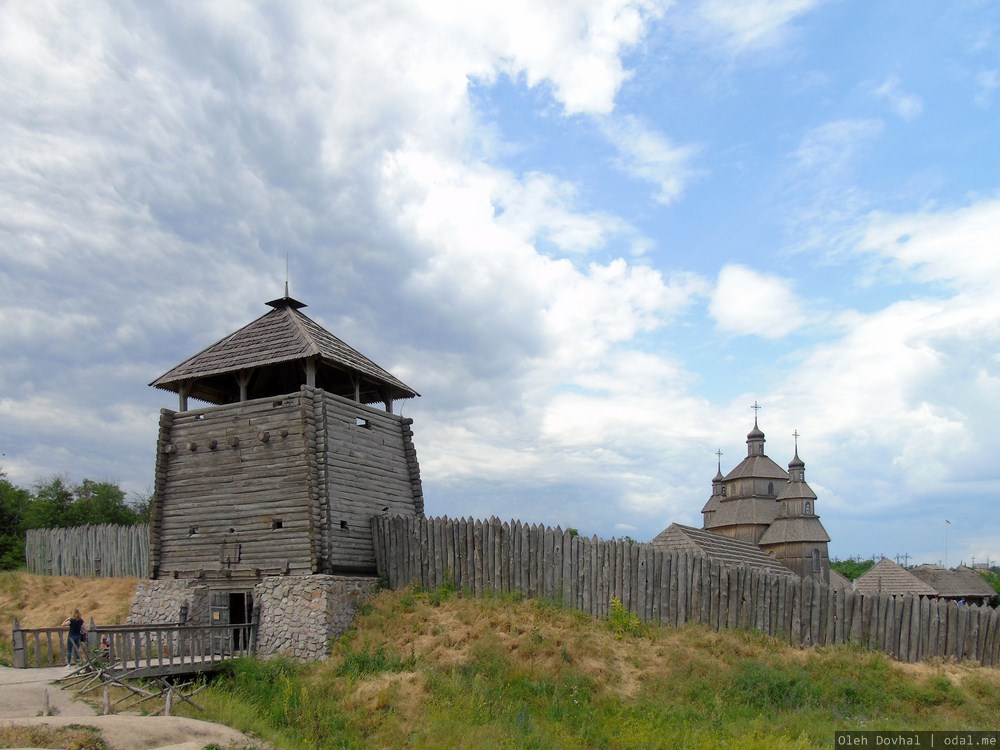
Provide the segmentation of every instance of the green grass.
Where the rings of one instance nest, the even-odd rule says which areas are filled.
[[[793,650],[758,632],[715,632],[694,625],[675,629],[637,623],[616,607],[608,621],[599,622],[550,602],[518,601],[501,595],[472,601],[454,590],[383,592],[373,599],[352,631],[335,643],[328,661],[303,666],[284,660],[234,662],[206,693],[207,717],[259,735],[283,748],[441,747],[556,748],[802,748],[831,746],[836,729],[1000,729],[1000,675],[997,671],[945,664],[904,668],[882,655],[853,647]]]

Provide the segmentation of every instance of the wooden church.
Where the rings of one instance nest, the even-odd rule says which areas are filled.
[[[724,477],[721,471],[721,457],[712,485],[712,494],[703,508],[703,530],[673,524],[654,538],[650,544],[660,549],[691,551],[732,564],[743,564],[771,571],[776,563],[802,578],[808,577],[830,583],[829,538],[817,512],[816,495],[805,480],[805,463],[799,458],[796,432],[795,452],[786,472],[765,454],[765,433],[759,427],[755,416],[754,427],[747,436],[747,456]]]
[[[358,575],[375,574],[370,518],[378,513],[423,515],[423,498],[419,468],[412,439],[411,420],[393,414],[393,402],[418,396],[416,391],[301,313],[304,304],[286,296],[267,303],[272,309],[244,327],[200,351],[152,382],[152,386],[179,394],[178,410],[161,410],[155,469],[155,497],[150,535],[152,578],[199,580],[214,588],[251,587],[265,576]],[[192,398],[208,405],[193,406]]]

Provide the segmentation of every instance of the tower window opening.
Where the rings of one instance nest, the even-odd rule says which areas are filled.
[[[773,482],[769,482],[768,485],[767,493],[769,496],[773,496],[774,492],[774,486]]]
[[[805,504],[805,514],[809,516],[812,512],[812,507],[811,502],[807,501]]]
[[[820,565],[821,561],[820,552],[818,548],[814,548],[812,552],[812,568],[813,572],[820,572],[821,569]]]

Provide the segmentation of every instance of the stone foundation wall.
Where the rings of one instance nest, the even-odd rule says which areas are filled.
[[[280,654],[304,661],[320,659],[327,655],[329,642],[347,630],[353,622],[358,607],[377,589],[378,581],[373,577],[313,575],[304,577],[290,576],[272,576],[264,578],[255,588],[253,595],[258,617],[257,654],[264,658]]]
[[[209,623],[209,590],[207,586],[188,581],[168,579],[159,580],[139,580],[127,619],[127,624],[170,624],[182,622],[186,624],[201,625]]]

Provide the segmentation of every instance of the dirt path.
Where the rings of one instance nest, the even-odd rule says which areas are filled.
[[[73,699],[73,694],[50,683],[71,673],[73,668],[57,667],[30,669],[15,669],[7,667],[0,667],[0,718],[41,716],[45,713],[47,693],[50,712],[60,716],[91,716],[96,713],[91,706]]]
[[[22,670],[0,666],[0,726],[30,724],[54,726],[76,724],[96,727],[112,750],[199,750],[212,743],[225,747],[242,748],[252,743],[259,748],[263,745],[228,727],[196,720],[177,717],[150,717],[127,715],[96,716],[92,707],[75,699],[72,693],[49,683],[70,673],[70,668],[62,667]],[[44,716],[47,693],[49,710],[55,715]]]

